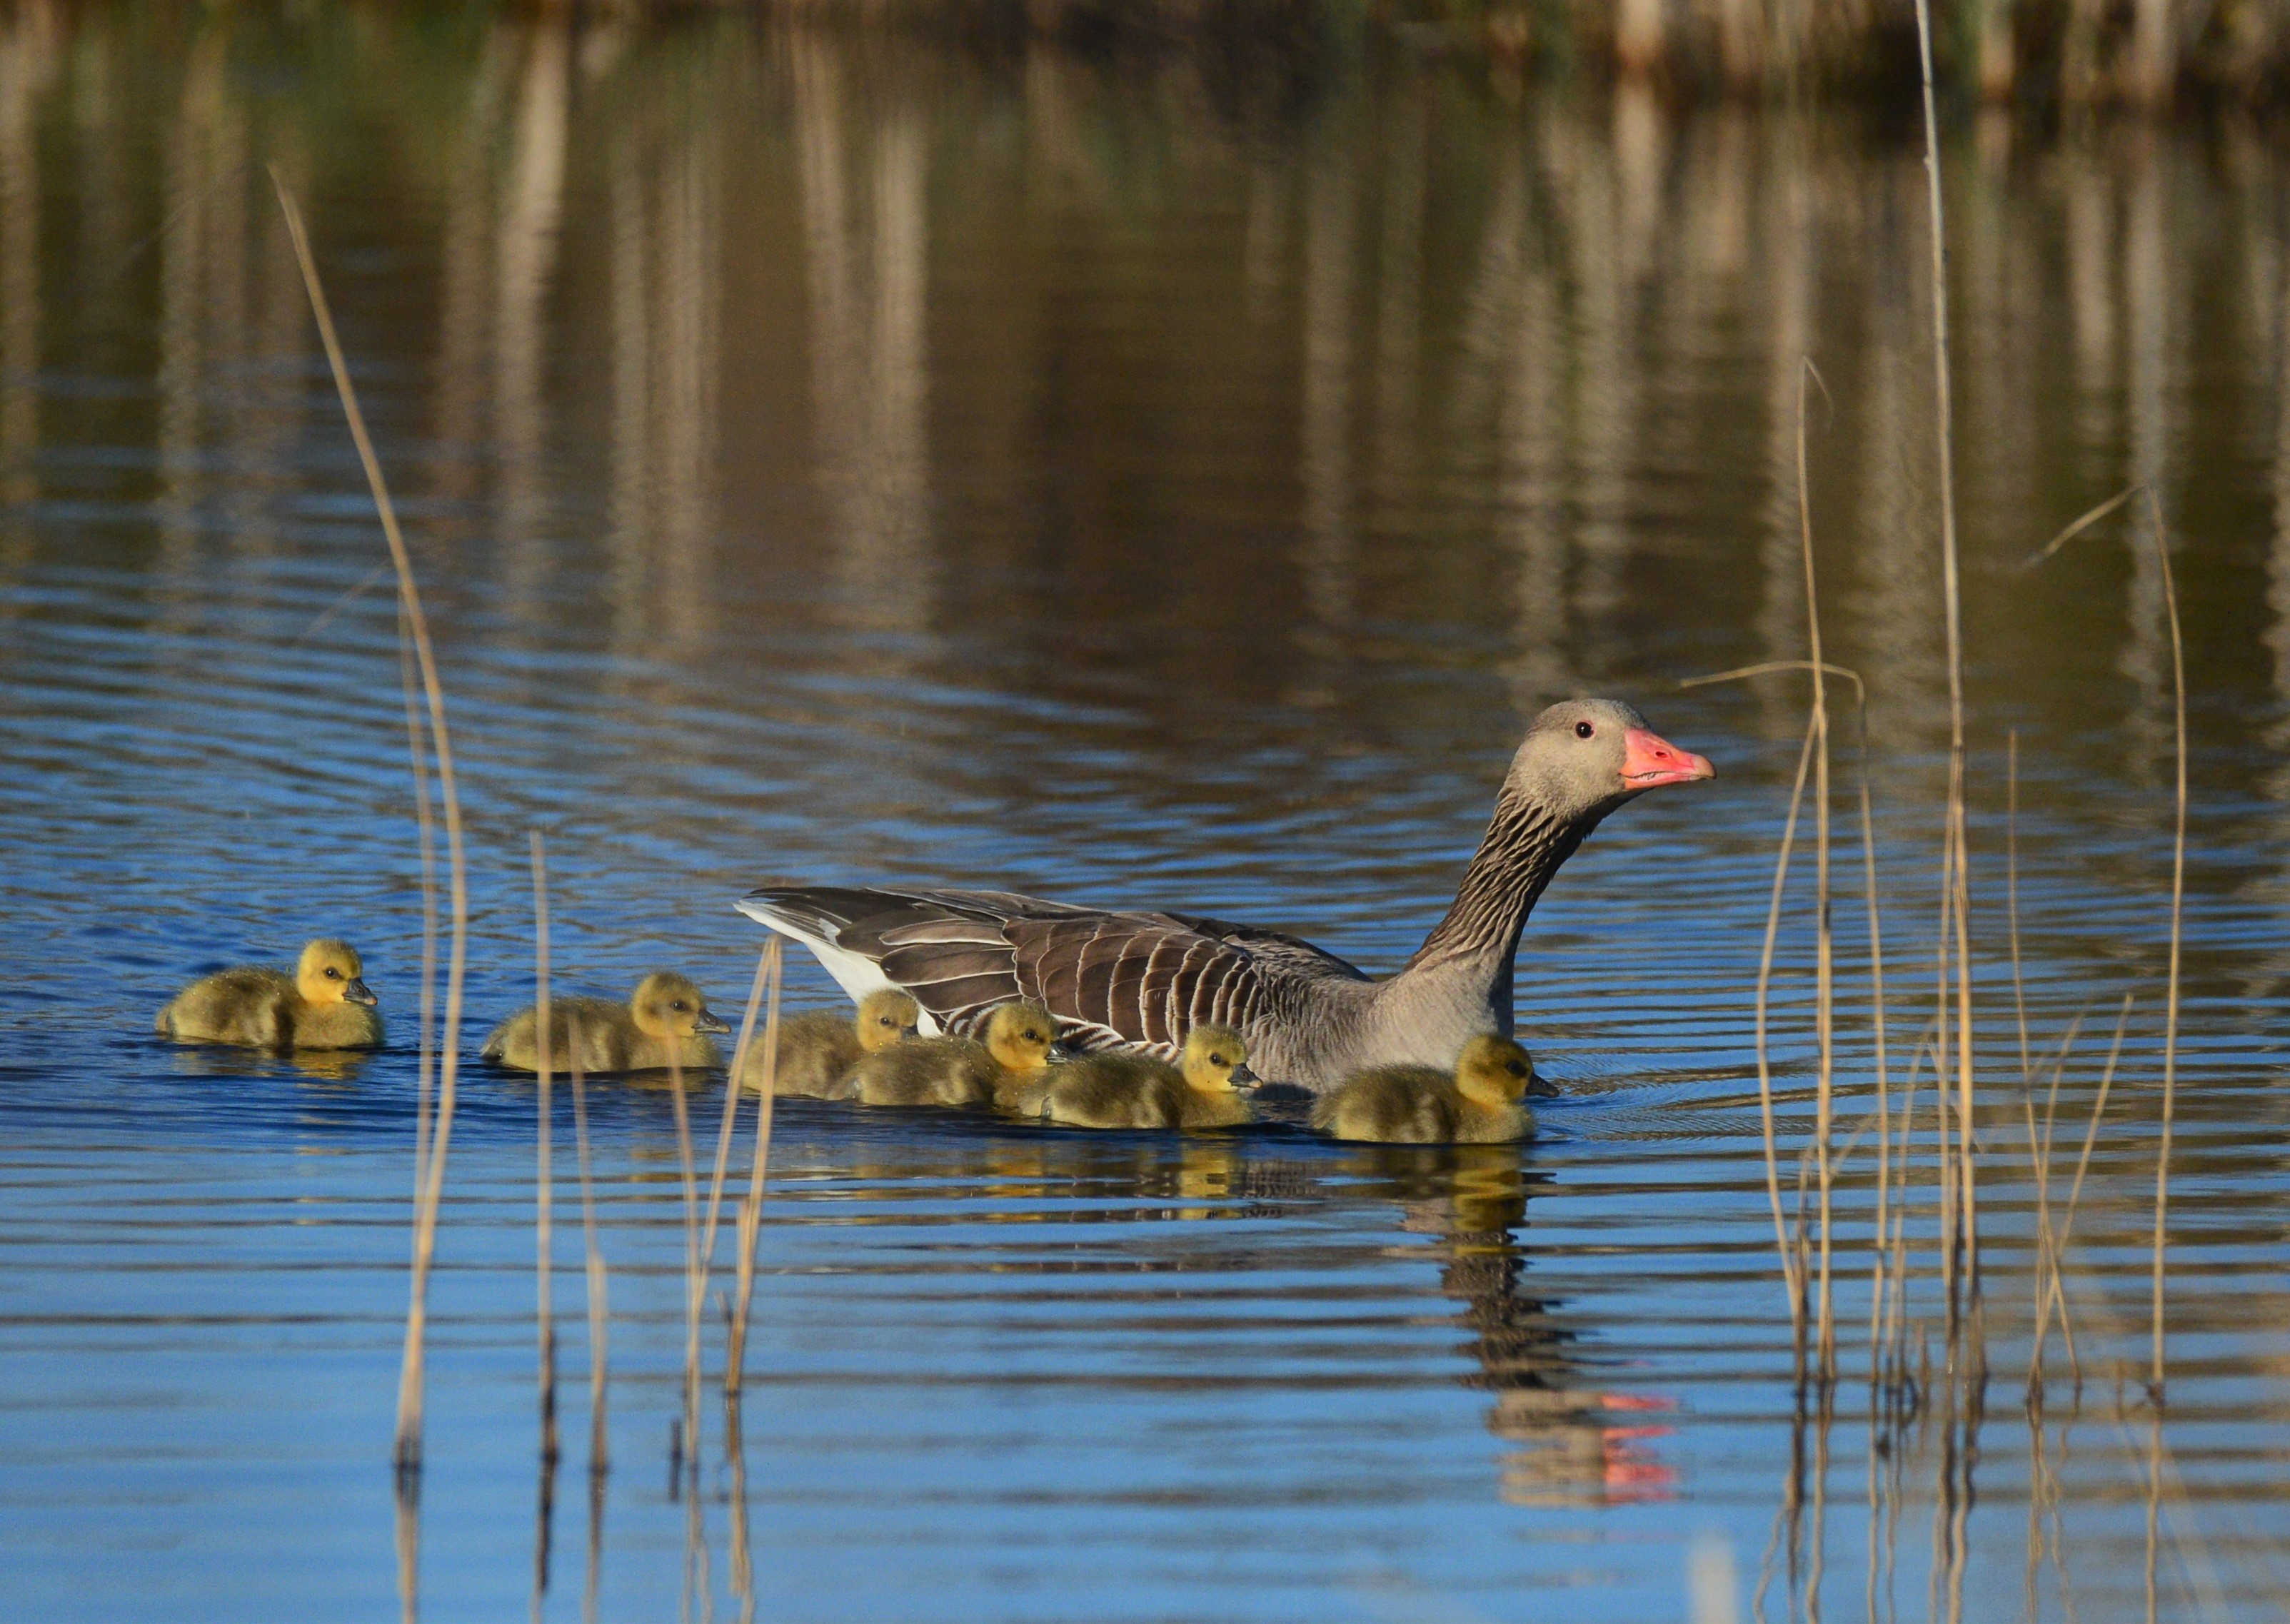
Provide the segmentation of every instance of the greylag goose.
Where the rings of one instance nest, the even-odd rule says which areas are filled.
[[[1092,1053],[1046,1069],[1040,1078],[1004,1097],[1006,1108],[1069,1125],[1094,1128],[1162,1129],[1230,1126],[1253,1121],[1253,1111],[1235,1089],[1236,1073],[1245,1065],[1245,1046],[1236,1031],[1204,1022],[1191,1027],[1175,1067],[1149,1054],[1112,1052]]]
[[[773,1092],[777,1095],[837,1099],[848,1098],[847,1075],[863,1056],[914,1036],[920,1010],[913,998],[901,990],[885,987],[868,995],[859,1004],[854,1019],[845,1019],[829,1012],[810,1012],[781,1023],[774,1064],[771,1068]],[[766,1071],[765,1048],[759,1041],[749,1045],[739,1080],[741,1087],[760,1092]]]
[[[985,1022],[983,1042],[954,1035],[897,1044],[865,1056],[847,1075],[845,1096],[873,1106],[982,1106],[1046,1068],[1058,1028],[1048,1009],[1032,1001],[1012,1001],[995,1008]]]
[[[1466,1043],[1452,1076],[1425,1066],[1380,1066],[1358,1073],[1314,1102],[1312,1125],[1337,1139],[1381,1143],[1502,1143],[1524,1139],[1533,1132],[1532,1118],[1518,1100],[1534,1077],[1527,1052],[1509,1038],[1485,1033]]]
[[[661,971],[644,977],[625,1005],[588,996],[551,1000],[548,1055],[552,1070],[564,1072],[576,1062],[588,1076],[680,1068],[697,1072],[721,1064],[720,1052],[709,1035],[728,1032],[728,1025],[711,1012],[699,987],[683,974]],[[502,1021],[485,1040],[481,1057],[512,1069],[535,1072],[539,1069],[538,1011],[530,1007]]]
[[[1194,1023],[1211,1020],[1239,1031],[1261,1076],[1323,1092],[1360,1068],[1382,1064],[1449,1065],[1473,1035],[1511,1032],[1513,960],[1523,924],[1557,869],[1605,817],[1648,788],[1713,777],[1711,764],[1659,738],[1629,705],[1596,698],[1555,704],[1537,716],[1511,761],[1488,828],[1445,916],[1397,973],[1376,981],[1347,962],[1288,934],[1175,912],[1108,912],[997,892],[885,888],[762,888],[741,900],[743,913],[806,946],[853,998],[890,984],[918,1000],[924,1032],[973,1030],[995,1005],[1020,996],[1039,1000],[1058,1017],[1061,1040],[1077,1050],[1138,1049],[1172,1059]]]
[[[380,1047],[385,1035],[375,996],[364,981],[362,958],[352,947],[338,940],[316,939],[305,945],[292,975],[263,967],[235,967],[201,978],[184,988],[156,1014],[156,1033],[180,1041],[232,1044],[278,1050],[337,1050]]]

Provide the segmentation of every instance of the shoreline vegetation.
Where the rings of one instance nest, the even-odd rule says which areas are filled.
[[[1204,48],[1240,57],[1272,53],[1305,70],[1377,52],[1448,58],[1516,77],[1639,80],[1681,99],[1796,100],[1805,97],[1873,97],[1912,112],[1919,76],[1918,5],[1902,0],[631,0],[614,10],[654,13],[717,10],[856,27],[914,30],[990,40],[1045,37],[1082,49]],[[1931,14],[1929,52],[1934,81],[1943,98],[2075,114],[2110,108],[2155,114],[2185,102],[2274,103],[2290,97],[2290,0],[1957,0]]]

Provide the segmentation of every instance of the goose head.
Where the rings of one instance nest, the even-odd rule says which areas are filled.
[[[690,979],[679,973],[661,972],[645,976],[629,999],[630,1012],[637,1027],[649,1036],[665,1039],[682,1038],[702,1033],[726,1033],[730,1027],[709,1010],[703,993]]]
[[[1482,1034],[1471,1039],[1463,1048],[1455,1070],[1458,1091],[1476,1104],[1489,1107],[1501,1107],[1517,1102],[1533,1080],[1533,1067],[1526,1050],[1511,1039],[1491,1034]]]
[[[1246,1046],[1237,1033],[1221,1025],[1195,1025],[1188,1034],[1180,1060],[1180,1068],[1189,1086],[1201,1092],[1234,1092],[1237,1074],[1245,1068]]]
[[[1550,706],[1537,716],[1514,757],[1506,782],[1565,823],[1593,822],[1648,788],[1713,778],[1714,769],[1707,758],[1676,747],[1653,732],[1641,714],[1627,703],[1605,699],[1578,699]]]
[[[984,1035],[984,1044],[1003,1070],[1022,1077],[1036,1075],[1049,1064],[1052,1046],[1057,1039],[1056,1020],[1044,1005],[1028,999],[1000,1004],[989,1018]]]
[[[348,943],[333,939],[317,939],[308,943],[299,959],[296,976],[297,989],[305,1001],[315,1005],[346,1002],[372,1006],[379,1001],[362,979],[362,958]]]
[[[904,991],[885,987],[869,994],[859,1004],[855,1019],[857,1036],[862,1049],[874,1053],[917,1034],[920,1012],[917,1001]]]

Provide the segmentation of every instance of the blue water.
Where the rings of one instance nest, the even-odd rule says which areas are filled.
[[[1828,1411],[1794,1381],[1761,1150],[1751,1003],[1803,689],[1682,677],[1804,651],[1794,470],[1796,357],[1812,353],[1833,398],[1814,398],[1811,460],[1829,656],[1866,676],[1892,996],[1894,1106],[1930,1005],[1945,708],[1917,155],[1844,120],[1690,115],[1599,92],[1514,104],[1436,64],[1317,80],[1300,103],[1248,65],[1100,61],[741,21],[559,26],[366,15],[21,20],[0,35],[0,1517],[1,1612],[44,1619],[497,1618],[536,1604],[534,1092],[463,1072],[433,1283],[419,1520],[400,1520],[388,1464],[406,1297],[421,911],[396,622],[385,558],[261,164],[276,160],[313,220],[317,254],[405,521],[450,700],[469,860],[467,1048],[533,986],[528,830],[545,835],[559,990],[621,994],[645,970],[693,973],[737,1012],[761,945],[730,902],[765,880],[993,884],[1080,901],[1181,907],[1300,932],[1373,970],[1395,967],[1443,908],[1525,717],[1579,689],[1636,700],[1716,782],[1646,797],[1590,842],[1537,911],[1520,964],[1519,1012],[1560,1091],[1525,1148],[1370,1151],[1315,1140],[1293,1120],[1197,1137],[1043,1132],[954,1115],[780,1110],[736,1436],[712,1297],[696,1472],[671,1475],[684,1342],[682,1180],[669,1095],[599,1082],[591,1099],[600,1244],[610,1267],[610,1469],[592,1525],[581,1235],[561,1091],[553,1133],[564,1457],[538,1607],[548,1617],[795,1620],[2273,1617],[2289,1586],[2283,1464],[2283,157],[2243,128],[1957,133],[1957,289],[1982,1075],[1984,1411],[1945,1375],[1928,1071],[1918,1081],[1911,1371],[1930,1359],[1927,1408],[1872,1435],[1867,1348],[1874,1092],[1858,848],[1840,846],[1840,1380]],[[2171,838],[2170,673],[2159,576],[2143,529],[2097,531],[2038,573],[2014,566],[2083,509],[2151,477],[2177,537],[2194,746],[2173,1190],[2168,1411],[2150,1452],[2145,1372]],[[2118,1001],[2136,995],[2074,1228],[2067,1287],[2084,1387],[2054,1324],[2047,1408],[2023,1409],[2036,1187],[2029,1178],[2005,905],[2006,743],[2016,729],[2024,997],[2038,1049],[2087,1010],[2058,1097],[2055,1214],[2073,1171]],[[149,1035],[156,1006],[190,977],[350,938],[393,1023],[372,1057],[274,1058],[171,1048]],[[1810,855],[1779,943],[1780,1179],[1812,1132]],[[1838,819],[1856,818],[1854,725],[1840,716]],[[704,1180],[724,1095],[691,1096]],[[834,990],[792,962],[791,1007]]]

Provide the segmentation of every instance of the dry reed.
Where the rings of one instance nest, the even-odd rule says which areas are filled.
[[[706,1267],[712,1276],[713,1247],[735,1131],[743,1068],[764,994],[769,957],[768,949],[760,955],[732,1058],[724,1110],[701,1232],[701,1252]]]
[[[2133,994],[2125,994],[2110,1052],[2094,1100],[2064,1214],[2053,1238],[2046,1272],[2052,1283],[2050,1294],[2042,1300],[2034,1336],[2034,1359],[2039,1362],[2047,1332],[2050,1311],[2055,1304],[2065,1329],[2067,1315],[2061,1279],[2062,1263],[2071,1236],[2082,1189],[2087,1172],[2119,1058],[2127,1020],[2134,1003]],[[2078,1361],[2073,1365],[2075,1386],[2079,1392],[2082,1380]]]
[[[589,1459],[592,1499],[599,1499],[591,1516],[601,1516],[601,1480],[610,1466],[606,1428],[608,1368],[608,1271],[600,1244],[595,1203],[584,1075],[577,1048],[569,1055],[569,1077],[572,1099],[583,1228],[591,1407]]]
[[[774,1112],[776,1069],[782,974],[782,943],[776,936],[765,946],[765,970],[768,1005],[764,1035],[764,1071],[760,1086],[749,1191],[738,1212],[737,1233],[740,1247],[736,1268],[736,1305],[730,1327],[725,1380],[728,1392],[738,1393],[743,1380],[744,1356],[753,1292],[755,1257],[759,1234]]]
[[[2174,736],[2174,815],[2164,1059],[2164,1094],[2160,1113],[2151,1252],[2150,1367],[2147,1385],[2150,1399],[2158,1408],[2164,1402],[2166,1384],[2166,1309],[2169,1169],[2174,1124],[2177,1039],[2180,1014],[2188,786],[2188,752],[2183,644],[2167,530],[2158,496],[2150,485],[2134,485],[2087,511],[2029,558],[2022,569],[2032,569],[2057,553],[2063,546],[2143,493],[2148,502],[2172,650]]]
[[[1812,723],[1815,737],[1816,1004],[1817,1076],[1815,1145],[1818,1176],[1819,1280],[1816,1313],[1819,1368],[1825,1392],[1835,1374],[1835,1334],[1832,1281],[1832,1236],[1834,1094],[1834,948],[1830,904],[1830,806],[1829,721],[1811,521],[1806,442],[1806,383],[1819,376],[1807,358],[1798,376],[1796,459],[1812,697]]]
[[[1934,96],[1930,0],[1916,0],[1930,229],[1935,407],[1945,627],[1950,725],[1949,788],[1944,839],[1940,958],[1944,1012],[1952,924],[1955,974],[1958,1146],[1957,1229],[1950,1240],[1951,1269],[1948,1308],[1951,1366],[1959,1324],[1952,1249],[1962,1246],[1972,1298],[1978,1300],[1979,1248],[1971,971],[1968,936],[1968,860],[1965,812],[1965,716],[1958,555],[1953,473],[1952,404],[1945,220]],[[1944,1017],[1941,1052],[1946,1057],[1947,1034]]]
[[[543,837],[538,829],[529,832],[535,917],[538,1066],[537,1071],[536,1275],[541,1456],[545,1471],[558,1460],[559,1445],[556,1396],[556,1340],[553,1316],[553,1138],[550,930]]]
[[[365,426],[295,199],[278,168],[270,170],[320,337],[397,575],[401,606],[411,635],[426,700],[429,743],[436,756],[442,811],[447,834],[452,928],[434,1127],[420,1160],[425,1182],[416,1212],[412,1286],[402,1366],[394,1456],[401,1475],[418,1474],[421,1459],[427,1289],[454,1112],[459,1036],[467,946],[468,892],[462,827],[443,690],[415,576],[382,472]]]
[[[705,1296],[705,1273],[699,1251],[698,1198],[694,1156],[683,1070],[673,1044],[669,1046],[670,1092],[678,1151],[685,1246],[686,1341],[684,1371],[684,1399],[680,1427],[671,1448],[671,1458],[688,1458],[696,1471],[700,1442],[699,1393],[701,1360],[701,1324]]]

